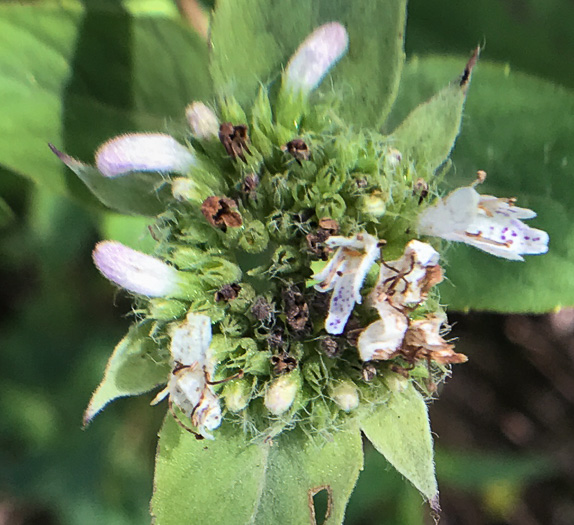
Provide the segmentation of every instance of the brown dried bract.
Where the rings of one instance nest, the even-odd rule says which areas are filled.
[[[272,305],[263,297],[259,296],[255,300],[251,309],[251,312],[258,321],[267,321],[271,319],[273,311]]]
[[[329,218],[322,218],[319,222],[319,227],[315,233],[309,233],[306,237],[308,247],[311,252],[322,260],[327,260],[332,250],[323,244],[332,235],[336,235],[339,230],[339,226],[336,220]]]
[[[309,307],[302,293],[294,286],[283,290],[282,294],[287,324],[295,331],[300,331],[304,329],[309,317]]]
[[[443,320],[436,316],[429,315],[426,318],[412,321],[405,335],[400,352],[400,353],[409,363],[413,363],[417,360],[424,359],[435,362],[439,364],[456,364],[465,362],[469,359],[463,354],[454,352],[454,345],[446,342],[440,334],[440,328]]]
[[[223,301],[228,302],[234,300],[238,295],[241,290],[241,286],[236,283],[232,284],[227,284],[223,286],[220,290],[215,293],[215,302],[221,302]]]
[[[246,152],[251,155],[248,145],[249,139],[246,125],[234,125],[228,122],[221,124],[219,132],[219,138],[229,156],[234,160],[238,157],[244,162],[246,162],[245,153]]]
[[[425,276],[420,283],[421,289],[421,296],[423,300],[427,297],[430,290],[436,285],[440,283],[444,280],[444,271],[440,265],[436,265],[427,267]]]
[[[243,181],[242,188],[242,192],[246,195],[252,200],[257,200],[257,188],[259,184],[260,180],[257,174],[253,173],[246,176]]]
[[[371,382],[377,375],[377,370],[374,364],[370,362],[365,362],[367,363],[364,363],[361,371],[361,375],[364,381],[369,382]]]
[[[321,349],[327,357],[334,358],[340,356],[342,353],[342,346],[336,338],[329,336],[322,338],[319,345]]]
[[[287,152],[292,155],[299,165],[302,165],[301,160],[309,160],[310,156],[310,152],[308,147],[306,143],[301,139],[297,138],[292,140],[286,144],[281,147],[282,151]]]
[[[203,203],[201,209],[202,212],[210,224],[225,231],[226,231],[227,227],[238,227],[242,225],[242,218],[238,211],[236,202],[231,199],[224,197],[213,196],[206,199]]]
[[[275,355],[271,356],[271,363],[273,366],[273,370],[276,375],[286,374],[292,371],[296,368],[298,364],[297,360],[285,352]]]
[[[421,204],[422,202],[428,195],[429,190],[428,183],[421,177],[416,180],[413,187],[413,196],[419,194],[419,199],[418,203]]]
[[[460,78],[459,85],[464,88],[468,85],[471,75],[472,71],[478,60],[480,54],[481,48],[478,46],[473,52],[473,54],[470,59],[467,63],[463,72]]]

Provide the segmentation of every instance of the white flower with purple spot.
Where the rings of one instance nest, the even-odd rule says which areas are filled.
[[[324,269],[312,277],[320,282],[314,288],[320,292],[327,292],[333,289],[328,316],[325,323],[325,328],[328,333],[336,335],[342,333],[356,303],[362,303],[362,297],[360,291],[367,274],[380,255],[380,245],[378,239],[364,231],[350,238],[338,236],[329,237],[324,244],[331,248],[336,248],[334,255]]]
[[[452,241],[463,242],[496,256],[512,260],[523,260],[522,254],[530,255],[547,253],[549,235],[541,230],[529,227],[523,223],[521,219],[531,219],[537,215],[534,211],[514,206],[514,200],[479,194],[473,185],[457,189],[420,214],[418,224],[418,232],[423,235],[435,236]]]

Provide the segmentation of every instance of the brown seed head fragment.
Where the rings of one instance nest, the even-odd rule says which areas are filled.
[[[336,338],[329,336],[323,338],[320,342],[320,347],[327,357],[334,358],[340,356],[342,352],[342,346]]]
[[[273,310],[272,306],[263,296],[259,296],[255,300],[251,309],[251,312],[258,321],[267,321],[272,318]]]
[[[292,287],[285,289],[282,293],[287,323],[294,331],[300,331],[304,329],[309,317],[309,307],[303,295],[296,286],[292,286]]]
[[[249,199],[253,200],[257,200],[257,188],[259,185],[260,180],[258,175],[255,173],[246,176],[243,181],[242,187],[242,191]]]
[[[301,160],[309,160],[310,156],[310,152],[308,147],[306,143],[301,139],[297,138],[292,140],[286,144],[281,147],[282,151],[286,152],[292,155],[299,165],[302,165]]]
[[[323,244],[332,235],[336,235],[339,230],[339,226],[336,220],[329,218],[322,218],[319,222],[319,227],[315,233],[309,233],[306,237],[308,247],[311,252],[322,260],[327,260],[332,250]]]
[[[226,231],[227,227],[238,227],[242,225],[242,218],[238,211],[236,202],[231,199],[224,197],[213,196],[206,199],[203,203],[201,209],[202,212],[210,224],[225,231]]]
[[[215,302],[221,302],[223,301],[228,302],[234,300],[238,295],[241,289],[240,285],[236,283],[232,284],[227,284],[223,286],[220,290],[215,293]]]
[[[246,125],[234,125],[228,122],[221,124],[219,132],[219,138],[228,155],[234,160],[238,157],[244,162],[246,162],[245,153],[246,152],[251,155],[248,145],[249,139]]]
[[[297,360],[285,352],[275,355],[271,356],[271,363],[273,366],[273,370],[276,375],[280,375],[288,373],[292,371],[296,368],[298,364]]]
[[[443,324],[443,319],[435,315],[430,315],[425,318],[411,321],[400,350],[400,355],[404,357],[408,362],[413,364],[420,359],[426,359],[441,364],[456,364],[465,362],[469,359],[463,354],[454,352],[454,345],[446,342],[440,334],[441,325]]]
[[[365,362],[367,363],[364,363],[362,368],[361,373],[363,380],[367,382],[371,382],[377,375],[377,370],[374,364],[370,362]]]

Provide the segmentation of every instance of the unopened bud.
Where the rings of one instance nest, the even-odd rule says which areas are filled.
[[[272,382],[267,389],[264,400],[265,407],[274,415],[280,415],[287,411],[292,405],[294,401],[300,385],[299,375],[296,371],[279,377]]]
[[[189,125],[194,136],[200,139],[204,139],[217,138],[219,130],[219,122],[214,112],[206,105],[200,102],[194,102],[186,107],[186,118]]]
[[[343,411],[348,412],[358,407],[359,403],[359,395],[358,390],[354,384],[350,381],[341,381],[331,389],[331,396],[333,400]]]
[[[247,380],[236,380],[227,384],[224,388],[222,396],[225,400],[225,403],[228,409],[232,412],[238,412],[244,409],[248,404],[250,400],[251,390],[251,382]]]

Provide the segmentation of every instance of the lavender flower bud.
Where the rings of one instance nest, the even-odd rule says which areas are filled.
[[[186,173],[196,162],[194,155],[184,146],[167,134],[158,133],[127,134],[119,136],[103,144],[97,152],[95,157],[97,169],[106,177],[113,177],[134,171],[149,171]]]
[[[289,62],[285,71],[284,86],[290,91],[307,94],[317,87],[323,78],[331,68],[344,54],[348,46],[348,34],[344,27],[338,22],[332,22],[321,26],[311,33],[299,47]]]

